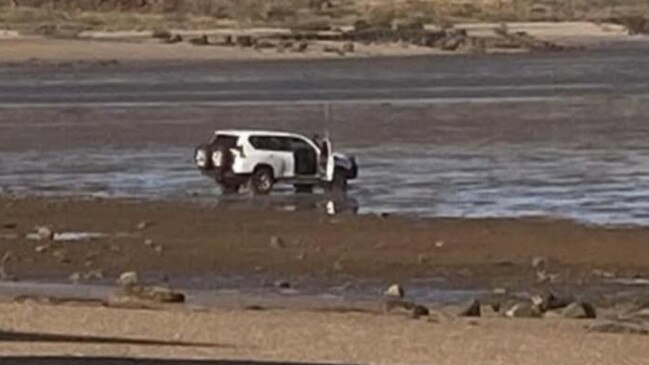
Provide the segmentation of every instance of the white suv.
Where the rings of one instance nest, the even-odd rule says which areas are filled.
[[[347,181],[357,177],[358,169],[355,158],[332,152],[332,144],[328,139],[316,140],[296,134],[269,131],[224,130],[216,131],[211,142],[197,147],[194,156],[195,163],[203,174],[212,178],[221,186],[224,193],[237,193],[242,185],[249,185],[253,194],[268,194],[276,182],[285,182],[294,185],[297,192],[311,192],[315,186],[321,186],[331,192],[345,192],[347,187]]]

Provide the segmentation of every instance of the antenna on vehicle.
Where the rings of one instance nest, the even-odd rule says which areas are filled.
[[[328,139],[329,137],[329,128],[331,124],[332,116],[331,103],[329,102],[325,102],[324,106],[325,124],[324,137]]]

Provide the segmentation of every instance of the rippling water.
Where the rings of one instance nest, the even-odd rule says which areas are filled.
[[[344,151],[357,155],[361,165],[361,177],[353,183],[348,197],[359,205],[361,213],[376,212],[395,212],[427,216],[462,217],[534,216],[545,215],[571,218],[594,224],[630,224],[647,225],[649,217],[649,148],[608,149],[580,147],[551,148],[525,144],[476,148],[428,147],[420,145],[393,145],[382,148],[351,149]],[[192,150],[183,148],[102,149],[73,149],[44,152],[3,152],[0,156],[0,186],[4,192],[19,194],[121,196],[151,198],[191,198],[209,201],[222,200],[218,188],[193,167],[191,159]],[[279,204],[318,198],[294,197],[289,188],[285,187],[277,190],[274,198]],[[243,202],[253,199],[249,195],[238,198]]]

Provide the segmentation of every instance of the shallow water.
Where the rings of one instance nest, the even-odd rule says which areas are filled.
[[[358,155],[361,176],[353,185],[342,210],[363,213],[390,212],[441,217],[488,217],[544,215],[569,218],[593,224],[649,225],[649,42],[638,42],[638,47],[621,46],[590,51],[504,55],[258,62],[152,63],[116,65],[111,67],[0,67],[0,193],[19,194],[125,196],[158,199],[193,199],[223,204],[232,207],[261,205],[282,210],[323,209],[328,199],[322,195],[296,197],[285,187],[269,198],[221,197],[215,185],[198,173],[191,163],[192,148],[220,128],[276,129],[302,132],[329,131],[341,151]],[[331,120],[324,121],[322,103],[331,102]]]
[[[511,145],[471,149],[443,148],[427,149],[421,146],[393,145],[379,149],[371,148],[349,149],[345,151],[357,156],[361,165],[361,175],[352,185],[345,205],[361,213],[393,212],[423,216],[464,217],[557,216],[598,224],[631,224],[646,225],[649,221],[649,147],[615,151],[593,148],[553,148]],[[192,150],[183,148],[101,149],[75,149],[40,152],[4,152],[0,154],[0,186],[6,194],[79,195],[176,199],[193,199],[237,206],[258,206],[267,201],[268,207],[286,210],[323,209],[328,199],[319,192],[314,196],[295,196],[288,186],[281,187],[271,198],[254,198],[245,193],[239,197],[221,197],[218,187],[193,167],[191,159]]]

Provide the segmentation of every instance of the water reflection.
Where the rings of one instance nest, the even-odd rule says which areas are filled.
[[[358,200],[349,195],[338,194],[334,195],[326,194],[280,194],[263,196],[239,195],[222,195],[217,198],[217,206],[229,209],[256,209],[276,211],[295,211],[302,212],[311,211],[330,215],[351,214],[357,214],[360,206]]]

